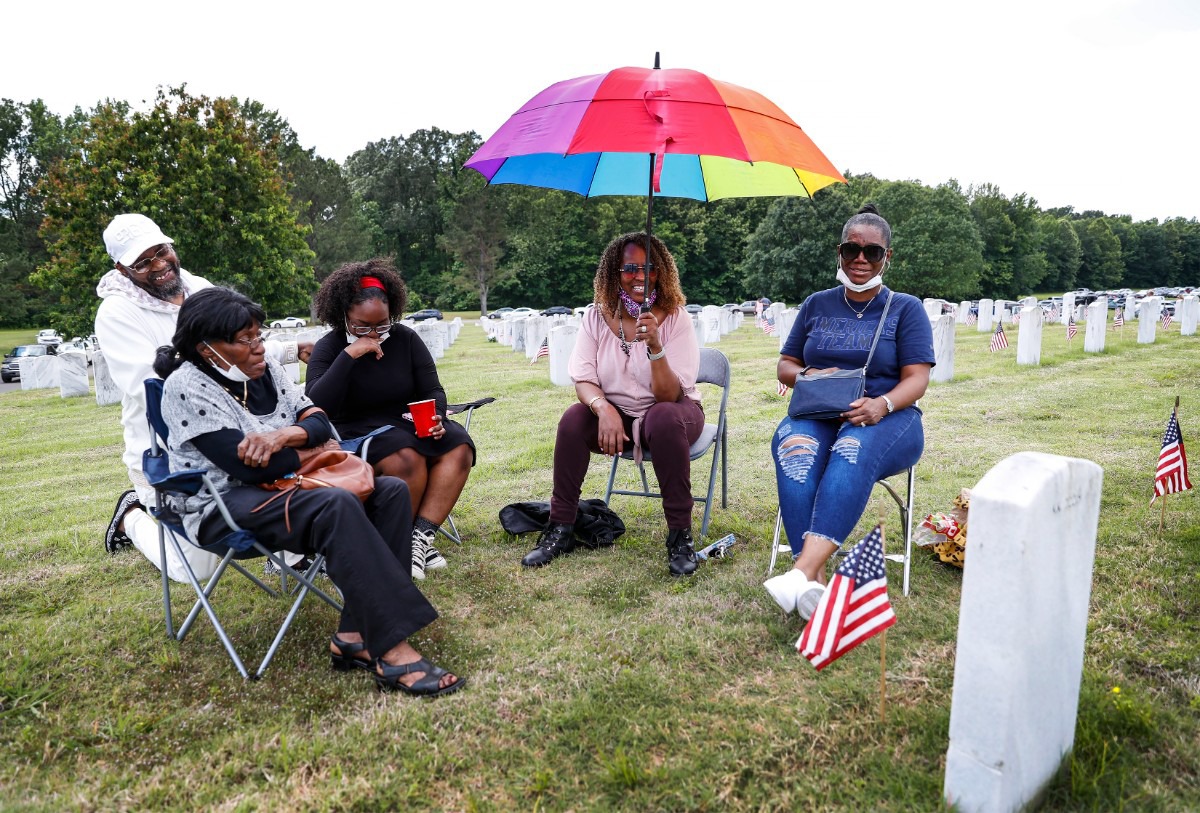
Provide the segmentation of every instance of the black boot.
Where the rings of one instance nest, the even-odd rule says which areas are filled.
[[[566,524],[550,524],[539,536],[534,549],[529,552],[522,560],[522,565],[526,567],[541,567],[551,562],[556,557],[571,551],[575,548],[574,526]]]
[[[693,548],[693,540],[689,529],[671,529],[666,542],[669,569],[672,576],[685,576],[694,573],[698,565],[698,558]]]

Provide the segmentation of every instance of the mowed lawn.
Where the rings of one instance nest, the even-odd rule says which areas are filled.
[[[662,511],[654,501],[613,498],[629,532],[607,551],[582,550],[531,573],[518,565],[534,537],[512,539],[501,530],[496,513],[510,502],[548,499],[556,422],[574,391],[550,385],[547,359],[531,364],[469,323],[438,366],[451,401],[496,397],[472,422],[479,460],[454,515],[465,544],[442,546],[451,564],[421,583],[442,616],[413,642],[432,659],[469,678],[467,690],[433,702],[377,693],[369,676],[331,672],[326,652],[336,615],[318,602],[308,602],[263,681],[241,681],[205,620],[182,645],[164,637],[157,570],[131,550],[109,558],[101,542],[116,496],[125,489],[118,408],[48,390],[0,394],[0,642],[0,810],[66,810],[936,810],[941,804],[962,573],[917,553],[910,597],[900,596],[898,566],[889,566],[898,622],[887,634],[887,718],[879,722],[879,640],[875,638],[818,674],[793,648],[801,626],[781,613],[762,588],[776,501],[769,440],[786,407],[773,382],[779,341],[746,324],[717,345],[731,360],[729,506],[715,509],[708,539],[736,534],[734,556],[704,564],[694,579],[674,581],[666,571]],[[1164,515],[1148,504],[1163,430],[1177,394],[1185,440],[1200,431],[1200,337],[1180,337],[1177,323],[1152,346],[1136,345],[1136,324],[1110,334],[1106,353],[1083,354],[1083,331],[1068,345],[1062,326],[1047,327],[1041,367],[1015,366],[1016,331],[1006,352],[988,353],[988,334],[959,326],[953,382],[933,385],[925,399],[927,447],[918,471],[917,517],[942,509],[1005,456],[1025,449],[1086,458],[1104,467],[1104,486],[1075,753],[1049,791],[1046,810],[1186,810],[1200,808],[1200,518],[1195,492],[1169,497]],[[251,659],[262,654],[286,608],[232,578],[216,594],[231,633]],[[884,516],[892,548],[901,539],[894,509],[878,490],[859,530]],[[584,496],[602,496],[608,466],[595,459]],[[707,475],[707,458],[693,469],[697,490]]]

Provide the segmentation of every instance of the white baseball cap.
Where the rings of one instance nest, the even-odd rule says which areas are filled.
[[[165,235],[151,219],[141,214],[122,214],[115,216],[102,234],[108,254],[115,262],[124,266],[130,266],[148,248],[163,244],[173,244],[173,240]]]

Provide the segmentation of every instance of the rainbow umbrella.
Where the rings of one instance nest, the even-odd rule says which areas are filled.
[[[825,186],[845,180],[841,174],[792,119],[761,94],[687,69],[659,69],[657,53],[654,69],[627,67],[559,82],[538,93],[499,128],[464,165],[481,173],[490,184],[517,184],[569,191],[586,196],[647,194],[647,234],[652,229],[652,207],[654,195],[706,200],[736,197],[799,195],[808,197]]]

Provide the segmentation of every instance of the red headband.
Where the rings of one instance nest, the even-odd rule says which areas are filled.
[[[378,277],[369,276],[365,276],[360,279],[360,289],[376,288],[387,291],[384,285]]]

